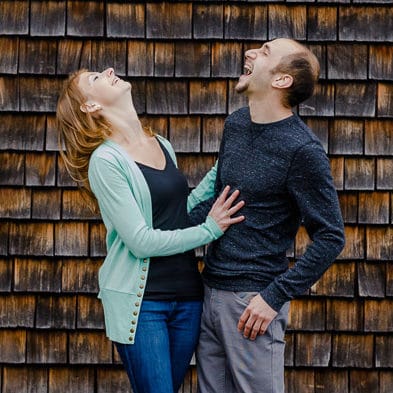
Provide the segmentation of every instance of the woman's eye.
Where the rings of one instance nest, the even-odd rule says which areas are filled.
[[[96,81],[98,78],[97,74],[95,77],[94,75],[93,81]]]

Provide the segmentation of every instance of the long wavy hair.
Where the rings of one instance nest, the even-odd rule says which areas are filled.
[[[68,79],[65,81],[58,100],[56,112],[56,122],[58,133],[58,139],[60,154],[66,169],[69,174],[82,190],[86,191],[89,196],[94,197],[88,181],[88,172],[89,160],[92,153],[100,144],[112,134],[111,125],[107,119],[98,113],[94,114],[87,112],[81,112],[80,106],[86,102],[87,98],[82,93],[78,84],[80,75],[88,70],[82,69],[70,75]],[[154,135],[153,131],[149,128],[143,127],[147,135]]]

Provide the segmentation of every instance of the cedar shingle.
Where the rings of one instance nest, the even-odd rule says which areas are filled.
[[[354,192],[352,193],[345,193],[339,194],[339,199],[341,210],[342,215],[345,223],[355,223],[357,222],[358,212],[358,194]]]
[[[26,186],[54,186],[55,184],[56,157],[54,153],[26,153]]]
[[[202,144],[202,152],[218,152],[220,146],[224,124],[224,117],[204,117],[202,120],[203,135]]]
[[[212,77],[239,77],[242,73],[242,68],[241,70],[243,55],[244,57],[243,50],[241,43],[231,42],[217,42],[212,45]]]
[[[144,80],[140,80],[136,79],[137,80],[127,80],[132,83],[132,92],[133,102],[136,110],[138,114],[141,114],[146,112],[146,84]]]
[[[192,81],[190,84],[190,113],[194,113],[217,114],[226,113],[226,99],[227,85],[225,81]]]
[[[29,367],[27,368],[23,367],[4,367],[3,389],[1,393],[47,393],[48,386],[47,385],[48,374],[47,369],[43,368]]]
[[[289,391],[286,393],[315,393],[314,370],[301,369],[299,370],[293,369],[289,369],[285,371],[285,385]]]
[[[32,219],[45,219],[58,220],[60,219],[61,201],[61,189],[50,189],[40,190],[34,189],[32,193]]]
[[[65,34],[66,2],[52,1],[40,1],[31,1],[31,17],[30,36],[61,36]]]
[[[374,371],[362,370],[349,370],[350,378],[350,388],[349,393],[380,393],[378,383],[378,373]]]
[[[383,298],[385,295],[385,279],[386,275],[385,270],[385,265],[379,262],[377,263],[363,262],[358,265],[358,279],[359,295],[367,297],[378,297]]]
[[[302,366],[325,367],[329,365],[331,354],[331,335],[327,333],[321,333],[317,334],[313,333],[298,333],[296,337],[295,360],[296,366]]]
[[[62,159],[60,155],[58,155],[57,158],[57,179],[56,183],[58,187],[71,187],[71,186],[75,187],[77,186],[76,182],[74,182],[66,170],[63,159]]]
[[[69,74],[77,70],[84,68],[91,69],[91,41],[61,40],[58,44],[57,67],[57,74]]]
[[[199,116],[194,116],[192,117],[170,117],[170,137],[171,143],[176,152],[200,152],[200,142],[201,120]]]
[[[393,117],[393,84],[387,84],[379,83],[378,86],[377,92],[378,96],[377,101],[378,99],[378,116],[381,117]]]
[[[329,129],[328,120],[324,119],[315,118],[310,118],[304,120],[307,125],[318,138],[322,144],[325,151],[326,152],[328,152],[328,147]]]
[[[0,352],[0,362],[5,363],[25,363],[26,331],[24,330],[10,330],[0,329],[0,341],[2,344],[2,349]]]
[[[367,158],[346,158],[345,161],[345,188],[348,190],[374,190],[375,174],[375,160]]]
[[[152,114],[187,114],[188,100],[187,84],[183,82],[179,82],[171,81],[172,82],[159,81],[153,82],[148,80],[146,87],[146,93],[147,113]]]
[[[388,262],[386,265],[386,296],[393,296],[393,264],[392,264]]]
[[[307,34],[309,40],[322,41],[332,41],[336,40],[337,32],[337,7],[327,7],[316,6],[308,8],[308,19]]]
[[[139,38],[143,38],[145,33],[145,8],[144,4],[111,3],[108,3],[106,7],[106,17],[107,25],[106,23],[107,35],[109,37],[118,37]]]
[[[139,41],[128,41],[128,64],[127,69],[128,75],[133,76],[152,76],[154,71],[154,46],[151,42]],[[126,55],[126,51],[124,50],[123,54]],[[110,59],[110,52],[108,54]]]
[[[0,2],[0,34],[28,34],[29,26],[29,3],[25,1],[21,0],[4,0]]]
[[[2,53],[2,59],[0,63],[0,73],[11,74],[17,74],[18,64],[18,57],[19,39],[14,37],[11,38],[7,37],[0,37],[0,53]]]
[[[179,169],[186,175],[188,182],[189,187],[196,187],[208,171],[214,166],[215,162],[215,157],[212,155],[206,156],[194,155],[190,155],[184,156],[179,156],[178,159]]]
[[[348,387],[349,383],[348,378],[348,371],[326,369],[324,370],[315,370],[315,393],[348,393]]]
[[[62,219],[73,219],[77,220],[96,219],[100,218],[96,204],[96,200],[89,196],[78,189],[76,190],[63,190],[62,205]]]
[[[284,363],[285,367],[295,366],[294,365],[294,338],[295,334],[294,333],[290,333],[287,331],[285,335],[285,342],[284,359]]]
[[[143,126],[149,128],[154,132],[166,138],[168,138],[168,123],[169,125],[168,117],[160,116],[146,116],[142,117],[141,115],[140,119]]]
[[[267,6],[232,5],[226,5],[225,10],[224,21],[225,39],[241,39],[264,40],[267,38]]]
[[[67,335],[65,332],[47,331],[30,331],[27,333],[26,358],[27,363],[48,364],[55,363],[59,364],[67,362]]]
[[[283,38],[285,37],[298,40],[302,40],[306,39],[306,33],[307,11],[306,6],[293,6],[289,7],[285,5],[269,5],[269,40],[276,38]]]
[[[342,44],[328,45],[328,79],[343,79],[345,80],[350,79],[367,79],[367,61],[368,49],[366,45]]]
[[[328,330],[339,331],[362,331],[363,327],[363,308],[361,303],[357,301],[351,300],[331,299],[327,299],[327,310],[326,314],[327,324],[326,326]]]
[[[36,77],[20,77],[20,111],[37,112],[55,112],[61,81],[57,79],[42,78]]]
[[[26,218],[30,218],[31,190],[24,188],[2,188],[0,194],[0,218],[19,218],[17,219]]]
[[[243,107],[248,105],[248,99],[246,95],[244,94],[240,94],[235,91],[235,86],[237,85],[238,81],[239,80],[231,80],[229,81],[228,90],[229,88],[228,95],[228,111],[227,109],[228,115],[232,113],[236,110]],[[224,96],[220,98],[223,100],[225,96]]]
[[[97,370],[97,393],[106,393],[110,392],[125,393],[129,393],[130,390],[128,378],[126,373],[124,370],[110,369],[107,368],[103,369],[101,368]]]
[[[2,114],[0,117],[0,149],[8,150],[25,150],[42,151],[44,147],[45,129],[45,116],[31,116],[8,114]]]
[[[354,367],[371,368],[373,363],[373,335],[360,335],[340,334],[333,337],[332,362],[333,367]]]
[[[147,3],[146,7],[147,11],[146,18],[146,30],[147,38],[156,38],[160,39],[165,38],[174,38],[178,39],[185,38],[191,38],[192,26],[192,4],[180,3],[172,3],[167,2],[163,3]]]
[[[55,224],[55,255],[74,256],[88,256],[88,224],[85,222],[60,222]]]
[[[295,242],[295,257],[298,258],[302,256],[306,251],[307,247],[311,244],[311,241],[304,226],[301,226],[298,231],[296,235]]]
[[[91,70],[95,72],[101,72],[106,69],[110,67],[114,69],[116,75],[122,76],[126,75],[127,50],[126,43],[122,41],[92,41],[91,52]],[[129,59],[133,57],[133,52],[129,52]],[[147,54],[145,52],[145,57]]]
[[[104,2],[71,0],[67,2],[67,35],[74,36],[91,36],[98,37],[103,36],[104,30]]]
[[[157,42],[154,46],[154,75],[161,77],[174,77],[174,63],[175,59],[174,56],[175,47],[174,43],[168,42],[170,43],[164,42]]]
[[[393,155],[393,121],[381,120],[371,120],[365,122],[365,153],[369,155]]]
[[[385,224],[389,223],[389,201],[390,197],[389,193],[377,192],[371,193],[359,193],[359,223],[381,224]]]
[[[339,19],[338,23],[339,29],[339,39],[342,41],[379,41],[381,42],[393,40],[393,7],[353,7],[339,7]]]
[[[112,363],[112,345],[111,341],[105,338],[105,334],[100,332],[79,332],[75,333],[70,333],[69,340],[69,356],[71,364],[76,364],[87,363],[92,364]]]
[[[340,157],[336,158],[330,158],[330,163],[332,176],[334,181],[335,188],[338,190],[342,190],[344,185],[344,158]]]
[[[324,300],[308,299],[295,299],[291,301],[290,314],[290,322],[288,325],[288,330],[321,331],[325,329],[325,319],[326,309]]]
[[[0,185],[23,185],[24,181],[25,158],[24,154],[12,153],[0,153],[0,166],[1,170],[0,175]]]
[[[90,256],[95,257],[106,256],[106,229],[103,223],[93,224],[93,222],[90,226],[90,239],[89,237],[90,245]]]
[[[103,308],[100,300],[95,296],[78,296],[77,327],[79,329],[104,329],[104,319]]]
[[[98,270],[102,264],[102,260],[78,259],[73,260],[64,258],[62,266],[62,292],[94,293],[98,293]]]
[[[344,249],[340,255],[339,255],[338,259],[363,259],[365,255],[364,232],[364,228],[356,226],[357,227],[345,227],[345,238],[346,240]]]
[[[393,336],[380,336],[376,337],[375,354],[375,359],[376,367],[386,367],[393,368],[393,351],[391,350],[393,347]]]
[[[7,327],[11,328],[18,327],[34,327],[35,305],[35,297],[30,295],[24,296],[7,295],[0,297],[0,325],[2,328]]]
[[[202,38],[204,39],[209,38],[223,38],[223,5],[217,5],[211,4],[207,5],[201,4],[194,4],[193,11],[193,37],[197,39]]]
[[[19,80],[15,78],[9,77],[0,77],[0,111],[19,111]]]
[[[10,254],[23,255],[53,256],[53,224],[49,223],[13,223],[10,224],[9,245],[9,250]]]
[[[75,329],[76,311],[76,300],[75,296],[69,297],[64,296],[60,297],[50,296],[46,297],[40,296],[37,298],[36,321],[36,327],[44,329]]]
[[[393,229],[390,227],[367,227],[366,236],[367,234],[367,259],[372,260],[388,260],[393,258]]]
[[[175,44],[175,77],[210,77],[210,45],[205,43],[179,42]]]
[[[67,392],[90,393],[94,393],[94,368],[85,368],[81,367],[75,368],[56,368],[58,367],[49,369],[49,393],[62,393]]]
[[[326,46],[324,45],[307,44],[306,47],[308,47],[318,59],[320,67],[320,73],[319,78],[322,79],[326,79],[327,75],[326,62],[327,64],[326,57]]]
[[[393,159],[389,158],[378,158],[377,161],[377,189],[380,190],[388,190],[393,188]]]
[[[355,263],[338,263],[336,262],[324,273],[320,280],[315,283],[313,287],[313,294],[317,295],[326,296],[354,297],[355,292]]]
[[[305,116],[334,116],[334,91],[335,89],[333,84],[319,83],[315,87],[313,96],[308,99],[299,105],[299,114]]]
[[[329,135],[329,152],[332,154],[363,154],[364,126],[363,121],[337,119],[332,122]]]
[[[393,385],[393,374],[391,370],[387,370],[389,371],[382,371],[379,373],[380,377],[380,389],[379,393],[390,393],[389,391]]]
[[[364,116],[369,117],[375,115],[376,84],[366,84],[354,83],[348,84],[338,83],[336,87],[335,114],[338,116]]]
[[[383,45],[370,45],[369,58],[369,77],[373,79],[378,79],[382,80],[386,79],[390,80],[393,73],[393,63],[391,60],[393,57],[393,46]]]
[[[366,300],[364,304],[364,312],[366,317],[364,324],[364,330],[367,332],[391,332],[393,328],[393,301],[390,299],[383,299],[379,300]]]
[[[9,292],[11,288],[12,274],[13,266],[13,262],[11,258],[6,258],[8,259],[0,259],[0,292]],[[8,227],[8,224],[4,224],[6,225],[1,225],[4,227]],[[0,241],[3,240],[0,236]],[[4,247],[7,248],[7,245]]]
[[[15,258],[14,277],[14,291],[31,292],[60,292],[61,288],[61,262],[47,259],[41,259],[37,260],[33,259],[29,259]]]

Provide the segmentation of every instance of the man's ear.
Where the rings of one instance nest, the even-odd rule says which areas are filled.
[[[278,75],[273,79],[272,83],[272,87],[278,88],[280,89],[284,88],[288,88],[292,86],[293,82],[293,78],[292,76],[288,74],[283,74],[285,75]]]
[[[80,105],[80,110],[85,113],[93,113],[102,109],[102,108],[99,104],[89,101],[87,101],[87,102]]]

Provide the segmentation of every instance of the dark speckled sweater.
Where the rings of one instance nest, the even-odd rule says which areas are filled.
[[[226,119],[220,151],[215,193],[220,193],[225,185],[230,185],[232,190],[239,189],[241,193],[240,197],[246,204],[241,212],[247,219],[241,223],[231,226],[224,236],[210,244],[205,260],[204,280],[207,285],[219,289],[234,291],[258,291],[267,303],[277,311],[289,300],[303,293],[317,281],[342,250],[344,243],[343,223],[336,192],[333,183],[328,159],[319,140],[297,115],[271,124],[256,124],[251,121],[249,107],[234,112]],[[293,267],[288,268],[287,250],[291,245],[302,222],[312,240],[304,255],[297,260]],[[213,201],[209,200],[197,206],[190,214],[193,224],[204,221]]]

